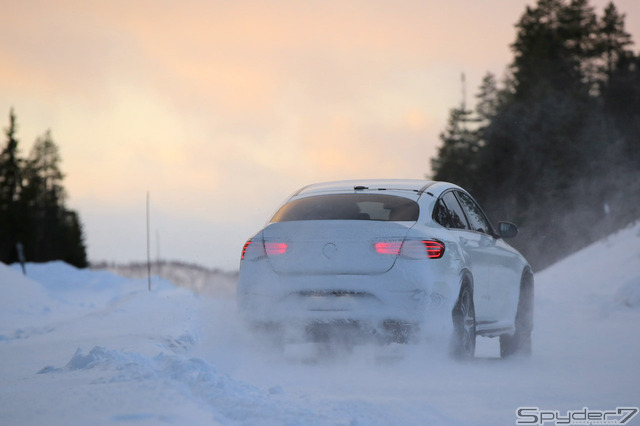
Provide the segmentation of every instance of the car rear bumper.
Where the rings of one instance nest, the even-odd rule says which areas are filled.
[[[433,271],[433,261],[426,264],[431,270],[425,270],[425,262],[410,262],[400,268],[395,267],[383,274],[373,275],[281,275],[255,264],[257,271],[251,271],[250,265],[245,265],[238,282],[237,299],[240,313],[249,324],[265,328],[284,330],[304,331],[305,338],[311,336],[315,340],[322,340],[325,334],[355,334],[394,341],[405,341],[420,328],[433,321],[435,317],[444,318],[450,323],[452,310],[458,290],[455,285],[458,281],[458,277],[449,277],[441,271]],[[247,278],[260,276],[259,282]]]

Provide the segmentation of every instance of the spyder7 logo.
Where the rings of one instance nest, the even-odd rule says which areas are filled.
[[[603,411],[599,410],[594,410],[584,407],[580,410],[568,411],[563,415],[557,410],[542,410],[537,407],[519,407],[516,411],[517,418],[516,425],[543,425],[547,424],[562,425],[623,425],[628,424],[639,412],[639,407],[618,407],[614,410]]]

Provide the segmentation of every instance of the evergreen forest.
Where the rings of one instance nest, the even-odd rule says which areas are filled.
[[[17,137],[17,122],[13,108],[9,115],[9,125],[5,130],[6,141],[0,152],[0,261],[7,264],[25,260],[29,262],[42,262],[54,260],[61,260],[77,267],[87,267],[87,260],[82,227],[78,214],[65,206],[65,190],[63,186],[63,174],[60,169],[61,158],[58,147],[54,142],[50,130],[36,139],[28,156],[22,158]]]
[[[494,223],[500,220],[512,221],[521,228],[518,237],[510,241],[538,270],[640,218],[640,55],[634,53],[631,35],[625,30],[625,16],[610,2],[599,16],[587,0],[539,0],[532,6],[528,6],[517,23],[515,41],[510,45],[514,57],[500,80],[490,72],[486,74],[477,90],[473,107],[468,107],[463,99],[460,105],[450,110],[448,123],[440,136],[441,143],[436,157],[431,160],[432,178],[456,183],[466,189],[478,200]]]

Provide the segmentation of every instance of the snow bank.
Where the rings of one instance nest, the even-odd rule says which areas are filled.
[[[633,309],[640,310],[640,276],[634,278],[630,280],[623,286],[617,291],[615,298],[615,302],[620,305],[628,307]]]
[[[640,223],[607,238],[536,274],[534,353],[530,359],[499,360],[497,339],[479,339],[477,359],[469,363],[456,363],[445,357],[446,349],[432,342],[416,345],[382,347],[364,346],[326,357],[299,347],[289,347],[283,352],[257,341],[238,321],[233,300],[200,296],[156,278],[151,292],[147,292],[147,280],[126,278],[104,271],[79,270],[60,262],[27,265],[28,278],[23,276],[16,267],[0,266],[0,424],[103,425],[125,424],[262,425],[302,424],[321,425],[469,425],[515,424],[517,407],[526,406],[549,410],[611,409],[638,406],[640,375],[637,365],[640,344]]]
[[[640,290],[640,222],[631,226],[579,251],[536,275],[537,291],[539,303],[573,302],[578,310],[607,315],[619,309],[637,308],[639,304]]]
[[[66,302],[70,302],[74,300],[80,300],[88,295],[93,299],[101,296],[109,297],[132,291],[147,291],[148,287],[146,276],[134,280],[106,271],[94,271],[87,269],[79,269],[61,261],[44,263],[26,263],[29,278],[41,284],[48,293],[50,297],[59,299]],[[173,287],[169,281],[154,276],[152,284],[153,290],[166,290]],[[12,266],[17,271],[19,267],[17,264]]]
[[[22,275],[22,273],[0,262],[0,340],[8,338],[2,334],[7,331],[7,324],[15,323],[18,318],[20,322],[25,325],[32,325],[48,315],[56,304],[46,293],[40,284]]]
[[[197,293],[217,298],[225,298],[234,299],[238,272],[226,272],[216,269],[209,269],[198,265],[194,265],[176,261],[170,262],[151,262],[151,273],[154,275],[170,282],[175,286],[187,288]],[[107,270],[124,277],[135,278],[143,278],[148,276],[148,266],[142,263],[122,264],[112,264],[103,263],[91,267],[95,270]]]

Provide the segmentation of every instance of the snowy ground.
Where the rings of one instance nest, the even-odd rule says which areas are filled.
[[[27,265],[28,278],[24,278],[17,268],[0,264],[0,425],[252,424],[421,425],[514,425],[517,407],[538,407],[544,411],[609,410],[640,405],[640,223],[561,261],[536,276],[536,312],[533,356],[529,359],[499,360],[497,339],[480,339],[476,361],[464,364],[448,360],[441,349],[415,345],[381,348],[358,346],[352,353],[319,358],[303,346],[289,348],[283,353],[255,342],[237,322],[233,299],[200,296],[156,278],[149,293],[146,280],[124,278],[105,271],[77,270],[63,263]],[[628,424],[640,424],[640,413]]]

